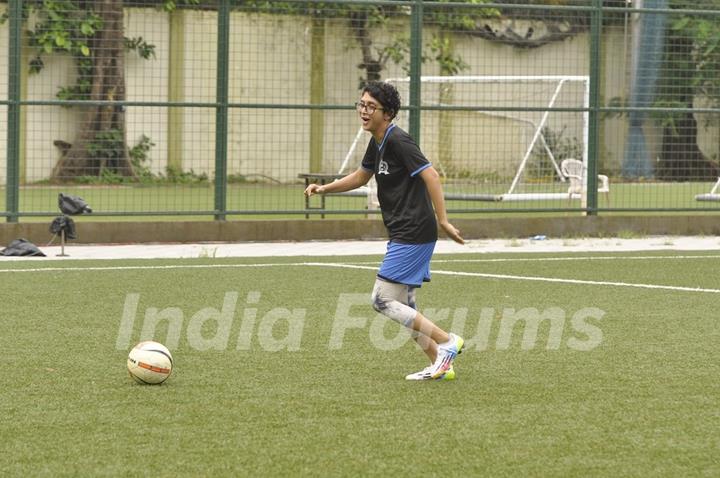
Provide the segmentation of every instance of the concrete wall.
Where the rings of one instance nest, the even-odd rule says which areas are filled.
[[[292,240],[336,240],[383,239],[388,236],[380,219],[327,220],[272,220],[173,222],[168,221],[158,222],[84,222],[80,216],[76,221],[78,238],[68,242],[75,244],[184,242],[188,243],[212,241],[230,242]],[[452,223],[461,229],[466,239],[498,238],[522,238],[542,234],[552,237],[611,237],[619,234],[656,235],[720,235],[720,222],[716,216],[617,216],[533,217],[468,219],[456,218]],[[38,245],[46,244],[50,238],[47,222],[29,223],[0,223],[0,245],[5,245],[18,238],[25,238]]]
[[[128,101],[215,102],[216,14],[211,11],[185,11],[172,16],[154,9],[126,9],[125,27],[127,36],[141,36],[156,47],[156,58],[146,61],[129,52],[126,61],[126,78]],[[303,18],[233,13],[231,17],[230,68],[230,102],[308,104],[310,89],[310,21]],[[298,109],[230,109],[228,172],[290,181],[309,169],[309,110]],[[212,108],[186,108],[175,114],[169,108],[129,107],[127,113],[128,141],[132,147],[144,133],[156,144],[149,153],[151,170],[163,173],[167,164],[181,164],[183,169],[214,174],[215,112]],[[468,36],[456,37],[457,54],[469,65],[466,75],[587,75],[589,64],[589,35],[581,34],[573,38],[534,49],[519,49]],[[503,175],[512,175],[534,132],[511,115],[459,113],[452,115],[452,162],[460,169],[496,171]],[[57,107],[33,107],[23,109],[23,156],[25,180],[30,183],[46,178],[61,155],[53,140],[74,141],[79,111]],[[360,52],[343,21],[327,21],[325,55],[326,103],[348,105],[357,100]],[[327,172],[337,171],[358,130],[357,116],[348,109],[324,113],[323,169]],[[606,30],[603,40],[603,98],[625,96],[627,88],[627,57],[617,53],[629,51],[627,34],[620,28]],[[56,55],[44,58],[46,67],[39,75],[23,76],[23,96],[29,100],[54,99],[59,87],[73,83],[74,68],[69,58]],[[600,170],[618,171],[624,149],[626,126],[624,118],[604,122]],[[439,114],[430,112],[423,116],[421,145],[430,160],[438,160],[442,146],[438,131]],[[455,89],[456,103],[487,104],[497,99],[499,90],[478,86]],[[552,114],[548,125],[556,130],[564,129],[566,137],[582,139],[581,115]],[[548,92],[540,94],[530,90],[498,106],[547,106]],[[717,133],[712,127],[701,130],[702,149],[717,152]],[[0,97],[7,96],[7,51],[0,51]],[[5,181],[5,123],[0,121],[0,183]],[[389,63],[383,75],[387,77],[406,76],[400,66]],[[363,136],[350,168],[357,166],[368,139]],[[571,99],[561,99],[557,106],[581,106],[576,92]],[[423,75],[437,74],[437,66],[429,62],[423,68]],[[7,24],[0,26],[0,44],[7,44]],[[390,26],[393,32],[408,28],[406,22]],[[428,101],[432,103],[433,87],[427,86]],[[403,111],[398,121],[406,126],[407,116]],[[537,122],[539,113],[522,116]],[[381,45],[385,34],[380,33],[375,44]],[[29,59],[27,50],[23,57],[23,66]],[[425,33],[427,39],[433,33],[429,27]]]

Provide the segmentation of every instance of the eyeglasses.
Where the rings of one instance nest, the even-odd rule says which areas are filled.
[[[363,110],[367,113],[371,115],[377,110],[383,111],[384,109],[375,105],[375,104],[370,103],[366,103],[361,101],[356,103],[355,104],[356,108],[358,112],[362,112]]]

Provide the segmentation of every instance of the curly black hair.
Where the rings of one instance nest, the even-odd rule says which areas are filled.
[[[381,105],[386,113],[390,115],[391,119],[395,118],[400,109],[401,105],[400,95],[395,86],[389,83],[376,81],[373,81],[366,84],[363,88],[361,94],[367,93],[378,101]]]

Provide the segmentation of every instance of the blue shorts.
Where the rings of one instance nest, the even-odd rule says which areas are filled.
[[[419,287],[425,282],[430,282],[430,262],[436,242],[432,242],[423,244],[403,244],[390,241],[387,245],[387,251],[379,270],[378,277],[385,280],[410,286]]]

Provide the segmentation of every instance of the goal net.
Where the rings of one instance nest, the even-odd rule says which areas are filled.
[[[588,128],[589,80],[588,76],[422,76],[421,81],[421,124],[420,147],[444,178],[447,199],[502,201],[568,199],[568,185],[561,172],[560,162],[570,158],[580,160],[586,167],[588,159]],[[359,129],[339,168],[340,173],[349,172],[359,165],[367,143],[363,130]],[[404,106],[409,100],[409,78],[386,79],[398,88]],[[407,130],[409,114],[403,109],[397,119],[400,127]]]

